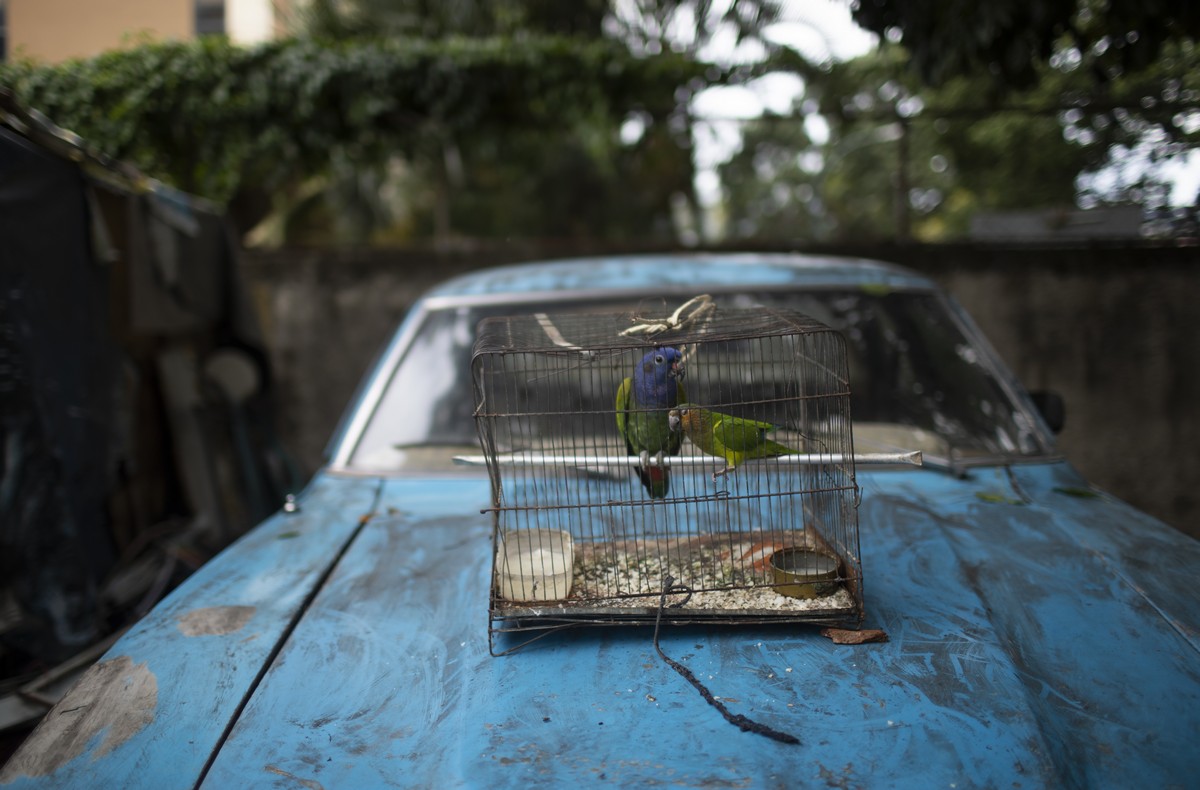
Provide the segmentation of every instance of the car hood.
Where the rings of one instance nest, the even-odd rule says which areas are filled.
[[[839,645],[811,626],[664,627],[659,643],[666,654],[689,668],[730,711],[795,736],[800,744],[784,744],[732,726],[655,653],[649,627],[580,628],[554,634],[503,657],[489,655],[487,614],[491,548],[486,478],[389,479],[319,476],[294,512],[278,514],[200,571],[114,647],[51,713],[5,770],[0,781],[17,787],[83,782],[98,786],[219,787],[299,784],[306,787],[537,785],[834,786],[1187,786],[1200,774],[1200,629],[1200,544],[1086,484],[1066,462],[974,469],[964,479],[923,469],[858,471],[866,627],[884,631],[887,642]]]

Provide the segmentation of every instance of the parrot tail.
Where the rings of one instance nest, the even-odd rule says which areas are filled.
[[[665,498],[669,490],[669,475],[666,469],[656,466],[645,467],[637,466],[636,471],[643,485],[652,498]]]

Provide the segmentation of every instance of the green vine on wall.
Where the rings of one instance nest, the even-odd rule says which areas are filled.
[[[525,37],[518,39],[381,40],[327,43],[293,38],[246,49],[216,37],[181,43],[150,44],[56,65],[21,61],[0,65],[0,83],[10,87],[24,106],[39,110],[57,124],[78,133],[94,147],[178,188],[223,204],[246,187],[268,188],[324,172],[335,155],[370,166],[394,155],[412,156],[424,141],[455,135],[503,134],[516,128],[567,129],[574,120],[601,111],[616,117],[638,110],[658,119],[679,110],[682,99],[699,88],[727,78],[723,71],[674,53],[638,58],[614,42],[548,37]]]

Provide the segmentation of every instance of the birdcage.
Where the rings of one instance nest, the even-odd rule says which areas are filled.
[[[783,622],[858,624],[864,612],[847,358],[843,339],[837,332],[804,314],[770,309],[717,309],[705,299],[701,308],[660,322],[632,323],[629,314],[530,315],[487,319],[479,325],[472,361],[477,425],[484,455],[460,461],[486,463],[492,489],[493,553],[489,633],[557,628],[588,624]]]

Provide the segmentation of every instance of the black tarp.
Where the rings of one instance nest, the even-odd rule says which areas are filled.
[[[114,560],[114,548],[108,535],[104,504],[112,473],[112,401],[116,355],[108,330],[107,274],[92,256],[84,179],[78,166],[51,154],[29,140],[0,127],[0,471],[0,578],[8,579],[19,602],[48,626],[48,633],[28,633],[39,653],[77,647],[97,637],[96,590]]]
[[[209,203],[169,188],[95,153],[82,141],[19,105],[0,89],[0,670],[5,675],[52,663],[128,624],[195,566],[274,509],[298,483],[293,465],[273,434],[268,359],[237,266],[237,246],[225,217]]]

